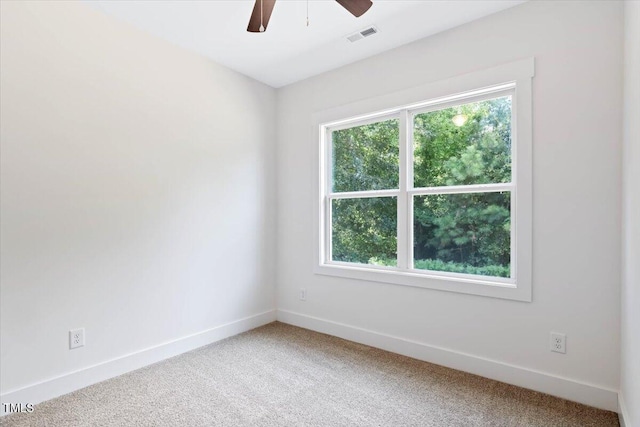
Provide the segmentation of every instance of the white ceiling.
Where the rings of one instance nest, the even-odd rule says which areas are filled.
[[[246,29],[253,6],[253,0],[211,0],[207,1],[173,0],[89,0],[89,4],[106,13],[184,48],[200,53],[219,63],[274,87],[280,87],[370,56],[519,4],[526,0],[374,0],[371,9],[360,18],[354,17],[333,0],[309,0],[310,26],[306,26],[307,0],[277,0],[266,33],[248,33]],[[347,41],[346,36],[372,25],[379,29],[379,33],[354,43]]]

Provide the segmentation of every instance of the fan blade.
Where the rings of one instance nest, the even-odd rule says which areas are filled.
[[[348,11],[356,17],[359,17],[365,13],[373,4],[371,0],[335,0]]]
[[[266,29],[276,0],[256,0],[254,6],[253,10],[247,29],[248,32],[261,32],[260,29],[261,23],[265,31]]]

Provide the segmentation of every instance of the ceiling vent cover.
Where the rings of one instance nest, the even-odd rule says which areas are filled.
[[[372,26],[347,36],[347,40],[351,42],[355,42],[364,38],[375,34],[378,33],[378,29],[376,27]]]

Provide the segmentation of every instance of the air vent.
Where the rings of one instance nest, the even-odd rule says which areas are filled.
[[[354,42],[378,33],[378,28],[372,26],[355,33],[348,36],[347,35],[347,40],[351,42]]]

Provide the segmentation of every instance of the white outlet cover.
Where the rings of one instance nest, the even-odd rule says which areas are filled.
[[[566,352],[566,335],[561,333],[551,332],[550,337],[550,351],[565,354]]]
[[[85,334],[84,327],[79,329],[71,330],[69,332],[69,349],[73,349],[85,346],[85,337],[84,339]]]

